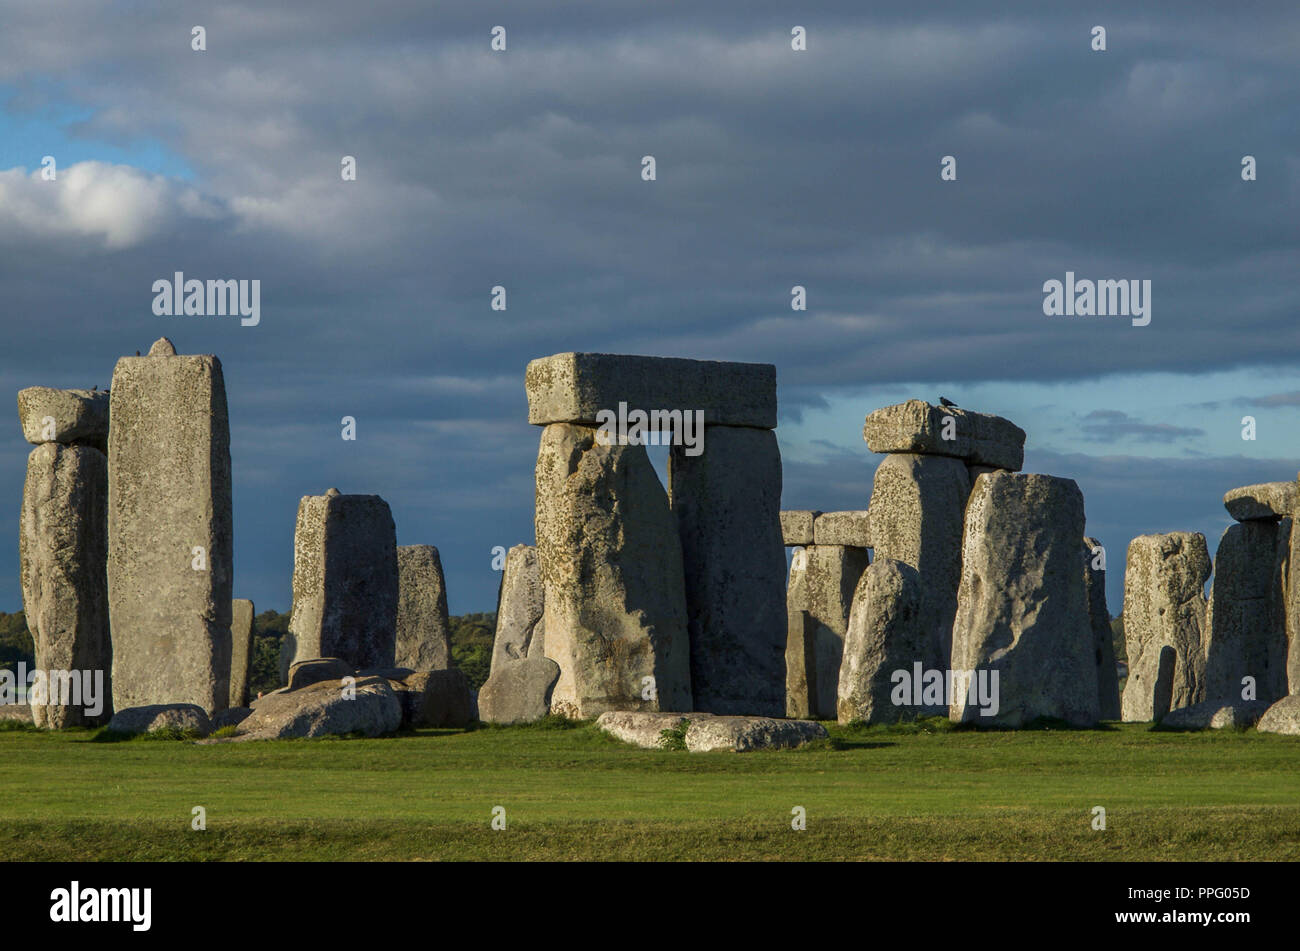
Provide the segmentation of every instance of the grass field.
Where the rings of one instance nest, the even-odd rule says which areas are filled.
[[[1300,859],[1300,739],[1249,731],[1161,732],[1136,724],[1088,731],[973,732],[930,723],[850,731],[828,723],[832,738],[797,751],[698,754],[634,749],[587,725],[544,724],[463,732],[424,730],[381,739],[333,739],[209,745],[151,738],[109,743],[96,731],[0,730],[0,858],[11,860],[452,860],[460,859],[775,860],[931,859],[1176,860]],[[190,830],[194,806],[206,809],[207,831]],[[792,830],[792,808],[806,809],[807,831]],[[1106,808],[1106,831],[1093,831],[1091,809]],[[490,828],[494,806],[505,807],[506,830]]]

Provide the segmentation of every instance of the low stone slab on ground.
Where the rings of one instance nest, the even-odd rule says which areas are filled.
[[[1270,706],[1269,702],[1257,700],[1250,701],[1214,700],[1199,703],[1171,711],[1159,721],[1161,726],[1178,729],[1215,729],[1254,726]]]
[[[17,722],[34,723],[33,714],[30,704],[0,704],[0,722],[12,721]]]
[[[378,677],[357,678],[351,690],[346,692],[343,679],[322,681],[297,690],[271,693],[255,703],[249,716],[240,723],[241,740],[315,737],[359,732],[370,738],[396,731],[402,724],[402,705],[386,679]]]
[[[668,741],[662,736],[663,730],[680,731],[684,727],[684,743],[689,752],[729,751],[744,752],[760,749],[794,748],[827,735],[825,728],[812,721],[750,716],[718,716],[707,713],[647,713],[627,711],[609,711],[597,718],[597,727],[619,739],[644,748],[664,749]]]
[[[414,672],[400,681],[390,682],[403,707],[403,724],[418,727],[465,727],[475,720],[473,699],[464,672],[456,668],[429,671]]]
[[[183,703],[148,705],[120,710],[115,713],[107,728],[110,732],[134,734],[142,734],[165,730],[192,730],[202,736],[207,736],[213,729],[206,711],[197,705]]]
[[[287,691],[299,690],[316,683],[328,680],[337,680],[355,674],[354,667],[338,657],[308,659],[292,664],[289,670]]]
[[[1247,521],[1261,519],[1278,519],[1294,513],[1296,507],[1298,486],[1297,481],[1265,483],[1235,488],[1226,493],[1223,500],[1228,513],[1237,521]]]
[[[212,732],[215,732],[223,728],[233,726],[239,726],[252,712],[251,707],[240,706],[238,707],[231,707],[216,714],[211,719]]]
[[[1256,726],[1257,731],[1300,736],[1300,695],[1290,695],[1274,703],[1259,720]]]
[[[549,712],[551,694],[561,670],[554,661],[543,656],[531,656],[516,660],[506,661],[494,666],[492,673],[480,689],[478,696],[479,719],[488,722],[503,724],[531,722],[544,718]]]

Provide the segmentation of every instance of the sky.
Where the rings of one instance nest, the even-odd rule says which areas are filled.
[[[495,609],[494,547],[533,542],[533,472],[540,430],[528,425],[523,370],[531,358],[575,350],[774,363],[777,369],[784,508],[865,509],[878,460],[861,439],[862,417],[879,406],[915,397],[1003,415],[1027,430],[1026,469],[1074,479],[1084,492],[1089,531],[1107,547],[1109,609],[1120,611],[1124,550],[1134,535],[1177,530],[1205,532],[1212,551],[1229,520],[1221,496],[1239,484],[1293,479],[1300,468],[1300,305],[1300,7],[1290,3],[979,4],[719,2],[706,5],[560,2],[299,4],[0,0],[0,388],[109,386],[115,361],[167,335],[181,352],[219,355],[229,398],[235,517],[235,596],[288,611],[297,500],[328,489],[383,495],[393,510],[399,543],[438,546],[453,614]],[[261,280],[261,319],[154,315],[152,283],[179,271],[192,278]],[[1070,273],[1088,280],[1150,280],[1150,318],[1047,316],[1043,284]],[[18,518],[28,445],[13,417],[0,456],[0,610],[18,610]],[[807,310],[791,309],[793,286],[806,287]],[[356,440],[341,439],[342,417],[356,418]],[[344,155],[356,158],[356,181],[339,174]],[[491,49],[493,27],[505,27],[506,50]],[[496,285],[506,287],[506,310],[490,307]],[[955,158],[956,180],[940,177],[945,155]],[[1245,155],[1255,157],[1256,180],[1242,180]],[[805,28],[806,50],[791,49],[794,27]],[[206,50],[192,49],[193,27],[205,28]],[[1256,439],[1241,438],[1246,415],[1256,418]],[[645,155],[655,156],[655,180],[642,179]],[[44,157],[55,158],[56,180],[41,177]],[[1106,50],[1092,49],[1097,25],[1106,28]]]

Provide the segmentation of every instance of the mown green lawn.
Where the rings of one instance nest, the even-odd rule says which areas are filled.
[[[798,751],[699,754],[634,749],[586,725],[485,728],[467,732],[424,730],[383,739],[336,739],[205,745],[170,739],[105,742],[95,731],[0,730],[0,858],[47,860],[456,860],[460,859],[775,860],[930,859],[1300,860],[1300,738],[1235,731],[1159,732],[1135,724],[1090,731],[973,732],[932,724],[850,731],[828,723],[832,739]],[[206,809],[207,831],[190,830],[194,806]],[[792,830],[792,808],[806,809],[807,831]],[[1106,831],[1093,831],[1091,809],[1106,808]],[[490,828],[495,806],[505,809],[505,831]]]

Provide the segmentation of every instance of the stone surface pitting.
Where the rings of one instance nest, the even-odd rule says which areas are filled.
[[[813,544],[820,546],[847,546],[865,549],[873,547],[871,538],[869,510],[850,511],[827,512],[819,514],[814,523],[814,535]]]
[[[784,546],[789,547],[811,545],[814,539],[814,529],[815,519],[822,513],[814,510],[782,510],[779,514]]]
[[[1022,468],[1025,432],[1005,418],[954,407],[935,406],[924,401],[914,399],[874,411],[866,417],[862,434],[871,451],[885,453],[915,453],[956,457],[973,464],[1015,470]],[[952,417],[955,422],[950,425],[945,423],[945,417]],[[945,429],[955,438],[944,439]]]
[[[52,442],[68,444],[79,442],[105,449],[109,431],[109,392],[80,389],[59,389],[41,386],[20,389],[17,397],[18,409],[24,437],[29,443],[38,444]]]

